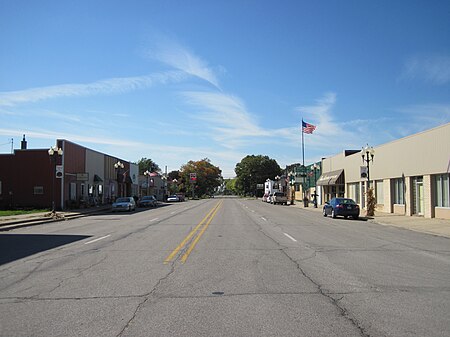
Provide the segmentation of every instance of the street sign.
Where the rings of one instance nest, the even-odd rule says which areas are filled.
[[[63,166],[61,165],[56,165],[56,170],[55,175],[56,173],[56,178],[62,178],[63,176]]]

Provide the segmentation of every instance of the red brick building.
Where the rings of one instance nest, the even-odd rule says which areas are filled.
[[[137,195],[138,183],[138,165],[90,149],[68,141],[60,139],[56,141],[56,148],[61,149],[62,153],[55,152],[51,157],[48,149],[27,149],[27,143],[24,136],[20,150],[15,150],[13,154],[0,154],[0,208],[53,208],[53,202],[56,209],[84,207],[112,202],[117,196],[130,196]],[[119,161],[122,165],[116,165]]]

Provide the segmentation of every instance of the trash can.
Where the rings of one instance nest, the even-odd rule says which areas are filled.
[[[303,199],[304,207],[308,207],[309,200],[306,198]]]

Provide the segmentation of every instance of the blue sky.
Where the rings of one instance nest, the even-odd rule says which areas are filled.
[[[346,1],[234,1],[46,1],[0,0],[0,153],[10,153],[9,139],[13,138],[15,146],[19,146],[22,134],[26,134],[30,148],[49,148],[58,137],[132,162],[146,156],[171,172],[190,160],[208,159],[222,169],[224,177],[233,177],[235,164],[248,154],[263,154],[275,159],[281,166],[302,161],[300,124],[302,119],[318,127],[313,135],[305,135],[305,163],[308,164],[347,149],[359,149],[367,143],[374,146],[450,122],[450,1],[366,1],[362,0]]]

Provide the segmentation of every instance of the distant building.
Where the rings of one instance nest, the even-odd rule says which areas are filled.
[[[94,206],[112,202],[117,196],[131,196],[138,195],[138,165],[90,149],[62,139],[57,139],[55,149],[62,149],[61,155],[56,151],[51,157],[48,149],[27,149],[27,143],[24,135],[21,150],[15,150],[13,154],[0,154],[0,208],[51,208],[62,209]],[[122,165],[116,165],[119,161]]]
[[[369,163],[369,169],[370,187],[374,188],[378,211],[389,213],[423,216],[429,218],[439,218],[450,219],[450,122],[441,126],[403,138],[375,147],[374,161]],[[344,196],[352,198],[365,209],[366,203],[367,177],[360,151],[346,151],[342,153],[322,160],[322,173],[316,184],[321,188],[322,203],[327,201],[336,196]]]

